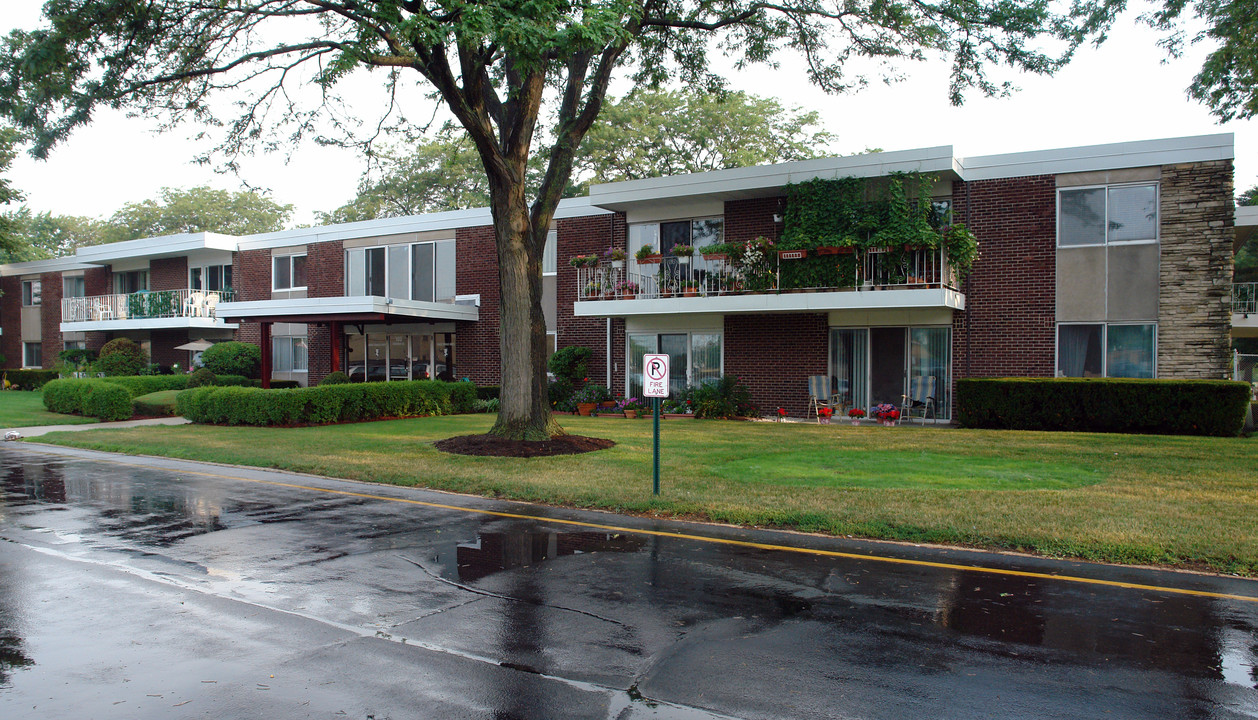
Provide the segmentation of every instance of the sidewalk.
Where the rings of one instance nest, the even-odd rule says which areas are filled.
[[[127,428],[154,425],[180,425],[189,423],[188,419],[181,417],[147,419],[97,423],[91,424],[58,425],[6,428],[0,431],[0,435],[7,432],[16,431],[24,438],[37,437],[51,432],[68,431],[80,431],[115,428]]]

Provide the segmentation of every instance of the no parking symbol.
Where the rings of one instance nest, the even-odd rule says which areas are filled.
[[[643,354],[644,378],[643,394],[647,397],[669,397],[670,358],[669,354]]]

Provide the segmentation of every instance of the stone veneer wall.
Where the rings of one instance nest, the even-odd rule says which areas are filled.
[[[1160,240],[1161,246],[1157,373],[1160,378],[1215,379],[1230,377],[1230,286],[1232,275],[1232,246],[1234,230],[1233,165],[1231,159],[1166,166],[1162,168],[1160,203]]]

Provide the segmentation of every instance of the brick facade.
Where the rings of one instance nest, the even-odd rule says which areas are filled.
[[[236,302],[271,300],[271,253],[269,249],[236,252],[233,261],[233,280],[235,284]],[[308,275],[310,269],[308,264]],[[252,342],[256,342],[256,337]]]
[[[22,367],[21,318],[21,282],[20,277],[13,275],[0,278],[0,325],[3,329],[0,339],[0,351],[4,356],[3,366],[8,369]]]
[[[332,336],[330,330],[330,326],[326,324],[307,324],[308,362],[307,381],[311,387],[316,385],[336,368],[332,368],[331,359]]]
[[[807,377],[814,375],[825,375],[828,371],[828,346],[829,328],[828,315],[820,313],[793,313],[789,314],[742,314],[726,315],[724,319],[724,374],[738,377],[749,388],[753,400],[765,414],[772,413],[778,407],[786,408],[791,415],[802,417],[807,410]]]
[[[475,322],[456,322],[455,363],[459,377],[469,377],[478,385],[500,385],[499,345],[498,330],[500,325],[498,264],[493,228],[488,226],[465,228],[456,230],[457,254],[456,289],[459,294],[480,294],[479,320]]]
[[[344,297],[345,280],[344,276],[345,260],[343,241],[337,240],[307,245],[307,296],[312,298],[321,297]],[[268,283],[270,270],[268,266]]]
[[[112,293],[111,280],[112,282],[112,274],[110,266],[88,268],[84,273],[85,295],[89,297],[110,294]]]
[[[1157,332],[1157,377],[1188,379],[1231,378],[1231,354],[1229,337],[1231,320],[1232,241],[1234,229],[1233,168],[1230,160],[1166,166],[1162,168],[1160,199],[1160,263],[1159,322]]]
[[[149,289],[154,291],[169,290],[183,290],[189,288],[188,266],[187,257],[174,257],[172,258],[161,258],[151,260],[149,266]]]
[[[589,348],[592,352],[586,371],[591,383],[602,385],[607,382],[608,359],[607,354],[608,335],[608,320],[601,318],[583,318],[574,316],[574,307],[577,296],[577,270],[568,263],[573,256],[596,254],[601,256],[608,248],[614,246],[626,249],[627,228],[622,214],[608,214],[559,221],[557,231],[557,267],[556,288],[557,308],[557,347],[581,346]],[[613,376],[613,394],[623,387],[623,378],[618,389]],[[620,343],[620,354],[624,352],[623,337]],[[613,359],[616,354],[616,345],[613,337]]]
[[[785,197],[771,197],[746,200],[728,201],[724,203],[724,238],[726,242],[745,242],[764,237],[776,240],[782,236],[783,223],[774,218],[783,216],[786,202]]]
[[[44,368],[53,368],[60,360],[58,355],[64,348],[63,337],[60,330],[62,300],[64,292],[64,282],[60,272],[41,274],[41,344],[42,364]]]
[[[189,360],[189,353],[185,350],[174,350],[175,346],[189,342],[189,334],[187,330],[177,329],[170,330],[151,330],[150,335],[150,361],[161,366],[169,367],[175,364],[185,367]]]
[[[966,311],[953,314],[953,378],[1011,376],[1052,377],[1055,367],[1056,177],[1046,175],[953,184],[954,220],[964,223],[979,238],[979,256],[965,285]]]

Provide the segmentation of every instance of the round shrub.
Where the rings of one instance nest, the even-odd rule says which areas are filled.
[[[148,361],[142,348],[132,340],[124,337],[109,341],[100,350],[97,363],[101,371],[108,376],[131,376],[138,375],[147,369]]]
[[[566,378],[574,384],[584,379],[588,362],[593,352],[589,348],[581,346],[569,346],[560,349],[553,354],[548,362],[548,369],[558,378]]]
[[[218,343],[202,352],[201,359],[203,365],[217,375],[240,375],[251,378],[257,376],[261,361],[261,352],[258,346],[240,342],[231,341]]]
[[[191,388],[216,385],[217,377],[214,372],[208,368],[202,367],[193,372],[188,378],[187,387]]]
[[[347,384],[351,382],[350,378],[344,372],[338,371],[334,371],[323,378],[318,384],[320,386]]]

